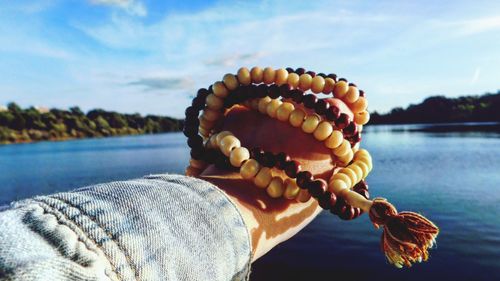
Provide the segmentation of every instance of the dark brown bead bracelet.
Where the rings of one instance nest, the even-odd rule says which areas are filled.
[[[291,178],[295,178],[298,187],[302,189],[307,189],[313,198],[317,199],[322,208],[328,210],[337,215],[342,219],[347,220],[353,219],[362,214],[361,209],[350,206],[343,199],[338,201],[336,195],[328,191],[328,185],[326,181],[322,179],[315,179],[310,171],[301,171],[300,163],[294,160],[291,160],[287,154],[282,152],[275,154],[268,151],[264,151],[260,148],[254,148],[250,150],[252,160],[253,158],[262,165],[270,168],[275,167],[284,171]],[[365,182],[363,180],[354,186],[353,190],[367,199],[369,198],[368,188]]]
[[[336,215],[343,220],[350,220],[356,218],[363,213],[359,208],[355,208],[347,204],[343,199],[328,191],[327,192],[328,184],[322,179],[314,179],[313,175],[308,171],[301,171],[300,163],[292,159],[285,153],[281,152],[276,155],[270,152],[257,148],[250,149],[251,154],[250,158],[255,160],[262,165],[270,168],[275,167],[284,171],[291,178],[295,178],[299,188],[308,190],[312,197],[316,199],[321,207],[326,210],[330,210],[331,213]],[[218,150],[212,149],[205,149],[205,155],[197,155],[201,159],[210,164],[214,164],[217,167],[223,169],[238,170],[231,165],[228,157]],[[369,199],[368,188],[364,180],[354,186],[353,190],[364,197]],[[201,154],[200,150],[194,149],[192,152]],[[273,166],[269,165],[274,162]]]

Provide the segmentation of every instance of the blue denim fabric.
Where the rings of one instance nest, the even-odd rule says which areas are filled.
[[[73,191],[38,197],[13,203],[9,208],[0,212],[0,280],[235,280],[247,280],[250,271],[251,249],[249,236],[239,211],[224,193],[210,183],[194,178],[177,175],[153,175],[140,179],[102,184],[83,188]]]

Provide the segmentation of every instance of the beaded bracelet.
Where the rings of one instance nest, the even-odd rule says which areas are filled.
[[[240,167],[240,174],[245,179],[250,179],[254,181],[255,185],[261,188],[265,188],[270,197],[277,198],[283,196],[288,199],[295,199],[299,192],[299,188],[307,190],[312,197],[316,198],[322,208],[329,210],[343,219],[349,220],[357,217],[362,214],[361,209],[350,206],[343,200],[338,200],[334,194],[326,190],[326,183],[322,180],[313,180],[312,173],[305,171],[301,171],[300,163],[294,160],[291,160],[289,156],[282,152],[274,155],[270,152],[265,152],[258,148],[252,149],[250,153],[246,148],[238,146],[241,142],[229,132],[221,132],[221,137],[217,134],[211,135],[212,142],[208,143],[210,148],[219,147],[223,155],[229,153],[229,163],[235,167]],[[361,180],[354,190],[366,198],[370,197],[369,196],[366,184]],[[273,167],[283,170],[289,178],[284,181],[279,177],[273,177],[270,169]],[[311,196],[306,196],[301,199],[308,201]],[[364,179],[369,172],[367,168],[363,177]],[[348,178],[349,183],[357,181]],[[264,166],[269,169],[262,169]]]
[[[250,70],[241,67],[236,75],[226,74],[221,81],[215,83],[207,89],[200,89],[191,106],[186,109],[186,117],[183,132],[188,138],[192,158],[186,171],[186,175],[197,176],[209,164],[214,163],[223,167],[231,166],[238,168],[242,178],[252,180],[257,187],[264,188],[271,197],[284,197],[304,202],[312,197],[319,201],[320,206],[345,219],[351,219],[367,211],[371,221],[376,228],[383,226],[382,249],[388,261],[398,267],[409,266],[413,263],[428,259],[428,249],[434,245],[439,229],[430,221],[418,214],[410,212],[397,212],[395,207],[383,198],[369,199],[368,189],[364,180],[372,168],[372,160],[368,151],[359,148],[360,134],[363,125],[368,122],[367,102],[363,91],[358,90],[356,85],[343,78],[337,80],[335,75],[316,74],[301,68],[294,70],[289,68],[274,70],[268,67],[263,69],[255,67]],[[341,169],[334,173],[327,182],[321,179],[315,179],[309,171],[300,171],[298,162],[288,159],[285,154],[277,154],[278,160],[269,158],[269,152],[250,153],[232,133],[227,131],[219,132],[225,115],[235,103],[243,105],[296,127],[300,127],[303,132],[311,134],[330,148]],[[354,121],[350,122],[348,116],[337,108],[330,109],[327,100],[319,99],[314,95],[320,93],[333,96],[343,101],[354,114]],[[273,177],[271,168],[283,169],[289,178]],[[315,112],[308,115],[298,104]],[[303,94],[310,89],[314,94]]]

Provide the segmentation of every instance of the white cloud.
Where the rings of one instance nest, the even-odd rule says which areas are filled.
[[[453,30],[454,30],[460,35],[471,35],[484,32],[497,30],[500,29],[500,16],[496,16],[492,17],[483,17],[466,20],[458,21],[451,21],[444,24]]]
[[[58,103],[80,104],[87,108],[100,106],[130,112],[136,109],[146,113],[163,113],[179,117],[198,87],[206,87],[228,72],[235,72],[238,66],[306,67],[319,72],[332,71],[357,83],[369,94],[371,109],[387,110],[391,107],[418,100],[427,94],[475,91],[469,82],[482,86],[496,67],[489,64],[492,52],[473,53],[463,49],[460,37],[499,29],[499,17],[486,17],[482,14],[461,13],[471,18],[458,17],[443,13],[437,20],[428,15],[401,6],[406,4],[385,4],[392,9],[385,9],[378,4],[365,4],[361,7],[355,3],[323,1],[308,2],[304,1],[268,2],[233,1],[213,5],[195,12],[170,11],[163,18],[146,20],[129,15],[146,16],[148,11],[141,0],[86,0],[95,5],[105,5],[115,9],[107,18],[85,22],[85,16],[61,19],[61,26],[69,21],[68,33],[78,29],[86,35],[83,40],[59,37],[59,33],[45,34],[52,26],[34,23],[24,29],[18,28],[19,23],[0,26],[0,51],[34,54],[47,57],[72,60],[66,62],[51,60],[63,65],[56,78],[66,81],[63,89],[42,81]],[[470,61],[480,55],[487,57],[486,62]],[[470,71],[480,64],[483,70],[477,70],[472,77]],[[29,88],[20,84],[19,89]]]
[[[474,72],[473,76],[471,80],[471,85],[473,85],[477,83],[479,79],[481,71],[481,68],[480,67],[476,67],[475,71]]]
[[[240,62],[248,63],[252,62],[256,60],[265,56],[265,52],[259,51],[261,52],[249,53],[241,54],[237,53],[227,56],[215,58],[210,58],[204,61],[205,64],[209,66],[237,66],[237,63],[242,63]]]
[[[145,78],[141,78],[137,80],[127,83],[127,85],[138,86],[143,86],[146,91],[155,90],[173,90],[173,89],[177,90],[181,89],[188,90],[193,88],[194,81],[190,78],[184,77],[180,78],[176,77],[175,78],[171,77],[149,77]]]
[[[117,7],[124,10],[125,11],[129,14],[143,17],[147,15],[147,10],[144,4],[138,1],[132,0],[90,0],[90,4],[91,3],[95,5],[103,5],[108,6]]]

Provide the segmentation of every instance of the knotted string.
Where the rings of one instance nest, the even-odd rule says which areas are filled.
[[[429,220],[419,214],[411,212],[402,212],[398,213],[395,207],[384,198],[375,198],[369,211],[369,215],[370,219],[376,228],[383,226],[383,233],[381,239],[381,248],[390,263],[400,268],[404,265],[410,267],[412,263],[425,261],[429,258],[428,249],[434,246],[439,230],[437,226]]]

